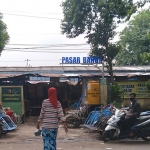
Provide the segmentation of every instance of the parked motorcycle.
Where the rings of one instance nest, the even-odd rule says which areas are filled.
[[[9,133],[8,132],[16,129],[17,127],[15,124],[8,115],[5,115],[4,113],[0,111],[0,136],[3,134]]]
[[[150,141],[150,112],[142,112],[139,118],[138,119],[131,128],[131,130],[129,131],[124,131],[123,128],[123,123],[125,119],[126,114],[126,110],[122,109],[120,110],[115,108],[116,110],[114,115],[108,120],[107,124],[108,124],[102,136],[102,138],[104,142],[108,142],[109,140],[116,139],[136,138],[141,138],[145,141]],[[129,134],[132,130],[133,134],[132,138],[131,136],[130,138]]]
[[[0,138],[2,136],[3,132],[2,124],[0,122]]]

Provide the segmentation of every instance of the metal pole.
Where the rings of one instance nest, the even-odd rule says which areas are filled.
[[[104,79],[104,62],[102,62],[102,79]]]
[[[29,64],[29,61],[32,61],[28,59],[24,61],[28,62],[27,63],[26,65],[28,68]]]
[[[105,105],[103,104],[105,104],[104,99],[105,99],[104,92],[105,94],[104,87],[104,83],[101,85],[102,90],[101,88],[101,96],[102,94],[101,99],[101,104]],[[104,82],[104,63],[102,60],[102,82]]]

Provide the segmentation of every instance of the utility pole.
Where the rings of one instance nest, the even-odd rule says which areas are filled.
[[[27,68],[29,64],[27,63],[32,60],[26,59],[28,60],[24,60],[27,62],[26,66]]]
[[[102,62],[102,78],[104,81],[104,62]]]

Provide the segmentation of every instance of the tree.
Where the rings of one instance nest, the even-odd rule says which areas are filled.
[[[139,55],[141,56],[143,62],[148,63],[149,65],[150,61],[150,53],[149,52],[145,52]],[[150,40],[150,29],[147,33],[147,36],[149,42]]]
[[[7,30],[6,31],[7,27],[6,24],[1,20],[2,18],[2,14],[0,13],[0,53],[1,53],[6,44],[9,42],[9,36]]]
[[[120,35],[120,39],[119,44],[123,47],[122,51],[118,54],[116,58],[117,64],[122,65],[143,65],[150,64],[150,61],[148,61],[148,53],[150,53],[150,40],[148,34],[149,29],[150,31],[150,11],[149,9],[139,12],[134,18],[134,19],[129,22],[127,27],[122,31]]]
[[[110,88],[109,86],[110,90],[109,97],[110,101],[120,101],[123,97],[124,99],[124,91],[122,87],[117,83],[113,83],[115,84],[110,84]]]
[[[111,81],[113,84],[113,66],[112,61],[114,58],[118,53],[121,48],[120,46],[116,44],[112,44],[111,41],[117,33],[115,31],[117,23],[119,23],[124,19],[128,20],[133,13],[135,13],[138,7],[142,7],[147,1],[145,0],[141,2],[137,2],[135,5],[132,0],[66,0],[66,1],[62,3],[64,18],[62,21],[61,25],[62,33],[67,35],[68,38],[74,38],[80,35],[81,34],[86,34],[87,42],[91,47],[91,51],[92,49],[91,55],[101,56],[106,63],[106,66],[111,77]]]

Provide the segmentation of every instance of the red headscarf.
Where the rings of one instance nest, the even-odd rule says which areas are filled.
[[[57,107],[57,102],[58,104],[57,96],[57,92],[55,88],[54,87],[50,87],[52,88],[49,88],[48,93],[48,98],[53,106],[54,106],[55,110]]]

